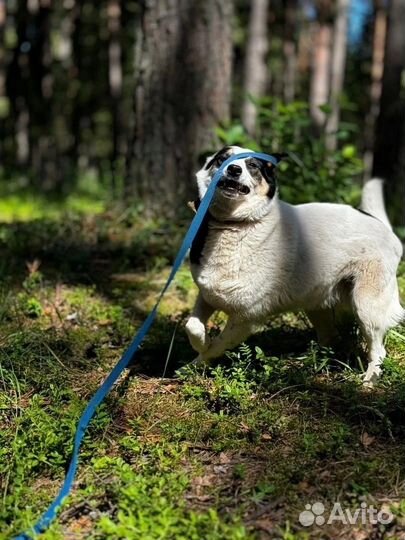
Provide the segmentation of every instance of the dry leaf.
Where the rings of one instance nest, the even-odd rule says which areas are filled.
[[[368,447],[374,443],[375,439],[375,437],[370,435],[365,431],[361,434],[360,440],[363,446],[367,448]]]
[[[227,464],[231,462],[231,460],[229,456],[224,452],[221,452],[219,456],[219,460],[221,464]]]
[[[354,529],[352,535],[353,539],[356,540],[365,540],[369,539],[369,532],[366,531],[362,529]]]
[[[106,326],[111,325],[112,321],[109,319],[103,319],[101,320],[100,320],[98,324],[100,325],[98,326]]]
[[[215,473],[225,473],[227,472],[227,468],[225,466],[221,465],[215,465],[213,468]]]
[[[194,478],[193,480],[193,484],[197,486],[210,486],[212,485],[215,478],[215,475],[211,474],[209,475],[199,476]]]
[[[274,528],[274,524],[271,520],[267,519],[260,519],[256,521],[255,520],[254,525],[255,527],[264,531],[271,534]]]
[[[35,261],[29,262],[27,260],[26,264],[27,270],[28,268],[29,275],[31,275],[37,272],[41,264],[41,261],[37,259],[33,260]]]
[[[272,439],[272,436],[271,435],[267,433],[263,433],[261,436],[261,439],[265,441],[268,441]]]

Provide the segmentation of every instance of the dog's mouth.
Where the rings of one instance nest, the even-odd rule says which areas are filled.
[[[225,196],[231,197],[235,197],[249,194],[250,190],[247,186],[237,181],[227,178],[223,177],[218,183],[218,187]]]

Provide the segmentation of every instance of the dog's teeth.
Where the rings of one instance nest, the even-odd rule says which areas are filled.
[[[248,187],[243,185],[236,181],[229,179],[224,179],[219,181],[218,185],[221,189],[228,190],[236,191],[243,194],[247,194],[251,191]]]

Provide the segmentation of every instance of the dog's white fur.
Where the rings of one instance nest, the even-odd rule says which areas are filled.
[[[370,383],[380,374],[382,362],[386,354],[383,343],[385,332],[404,318],[405,312],[400,304],[396,276],[397,269],[402,253],[402,245],[392,231],[385,211],[382,190],[382,181],[375,179],[368,182],[363,189],[361,208],[373,216],[366,215],[347,205],[324,203],[312,203],[293,206],[279,200],[277,193],[269,198],[264,182],[259,182],[249,172],[245,159],[232,161],[243,169],[238,181],[250,188],[249,194],[229,197],[217,189],[210,209],[211,217],[199,264],[192,264],[192,273],[200,291],[196,304],[185,327],[192,346],[198,353],[197,362],[206,363],[242,342],[255,330],[257,324],[280,312],[304,310],[316,329],[320,343],[327,344],[336,336],[335,322],[340,313],[349,310],[355,315],[367,344],[369,364],[363,380]],[[211,340],[208,335],[206,325],[209,318],[215,310],[223,310],[228,316],[227,324],[219,336]],[[212,167],[201,169],[197,174],[199,196],[203,197],[215,171]],[[232,146],[229,152],[235,154],[250,150]]]

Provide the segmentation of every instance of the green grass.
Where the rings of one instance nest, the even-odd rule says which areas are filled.
[[[391,331],[387,338],[388,356],[381,381],[371,392],[361,387],[362,351],[349,356],[317,347],[312,330],[303,315],[284,315],[204,374],[192,369],[181,379],[161,378],[173,339],[167,375],[194,357],[182,327],[196,293],[186,264],[165,299],[152,332],[144,342],[133,367],[122,378],[100,408],[85,438],[75,489],[44,539],[82,538],[87,539],[269,539],[302,540],[310,538],[402,538],[405,522],[405,327]],[[149,310],[166,277],[185,228],[161,221],[144,223],[135,213],[94,215],[92,211],[42,214],[18,200],[15,212],[6,213],[0,231],[0,539],[5,539],[32,525],[58,491],[71,450],[75,427],[86,402],[118,359]],[[395,515],[395,523],[385,528],[335,524],[306,528],[297,521],[306,504],[319,501],[329,508],[336,501],[353,510],[365,501],[377,507],[388,506]],[[401,266],[399,280],[401,291],[405,294],[405,265]],[[215,319],[213,333],[224,317]]]
[[[62,219],[67,214],[90,215],[99,214],[106,210],[106,193],[97,180],[88,173],[79,179],[76,189],[65,197],[58,199],[51,199],[32,190],[27,190],[24,178],[15,177],[7,182],[0,182],[0,211],[1,221],[10,223],[14,221],[31,221],[35,219]]]

